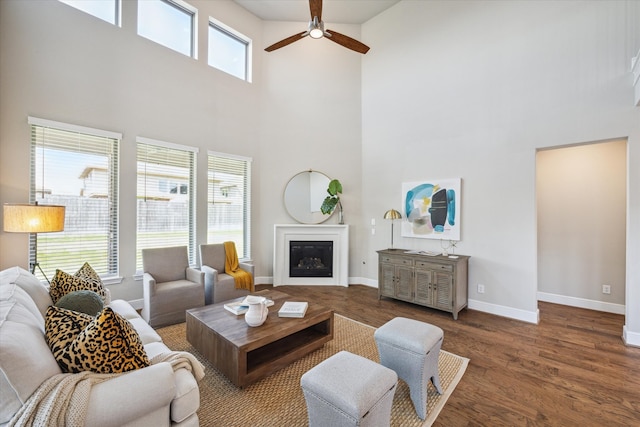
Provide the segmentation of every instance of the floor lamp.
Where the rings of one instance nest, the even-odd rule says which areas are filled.
[[[37,233],[58,232],[64,230],[65,206],[49,205],[38,205],[37,203],[33,205],[27,204],[5,204],[3,208],[4,219],[3,226],[5,232],[26,233],[34,233],[34,261],[30,263],[31,273],[34,273],[37,267],[48,282],[49,280],[37,261]]]
[[[394,209],[390,209],[392,210],[389,210],[385,213],[383,218],[386,219],[391,220],[391,249],[393,249],[393,226],[394,220],[402,218],[401,213]]]

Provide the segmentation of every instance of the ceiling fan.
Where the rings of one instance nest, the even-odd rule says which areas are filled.
[[[324,28],[324,23],[322,20],[322,0],[309,0],[311,19],[309,23],[307,31],[299,33],[284,39],[266,48],[265,51],[270,52],[288,45],[302,39],[307,36],[316,39],[325,37],[329,40],[341,45],[347,48],[363,54],[366,54],[370,48],[364,44],[352,38],[332,30]]]

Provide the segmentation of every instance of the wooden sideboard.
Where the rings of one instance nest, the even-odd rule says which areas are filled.
[[[378,286],[379,299],[384,296],[453,313],[453,318],[457,320],[459,311],[468,305],[468,264],[469,256],[459,255],[455,258],[440,255],[434,256],[412,253],[403,249],[387,249],[379,251]]]

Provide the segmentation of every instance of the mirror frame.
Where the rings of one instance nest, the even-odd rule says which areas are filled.
[[[329,183],[332,180],[324,173],[310,169],[305,171],[299,172],[290,179],[285,187],[283,198],[286,211],[293,219],[303,224],[319,224],[328,220],[333,214],[326,215],[321,213],[320,208],[324,199],[328,195],[327,191]],[[317,182],[315,190],[311,188],[312,173],[315,179],[321,179]],[[312,196],[317,202],[317,211],[312,211],[311,206]]]

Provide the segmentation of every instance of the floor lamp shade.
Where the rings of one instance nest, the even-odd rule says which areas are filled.
[[[58,232],[64,230],[65,206],[51,205],[9,204],[5,204],[3,208],[4,220],[4,232],[31,233]]]

